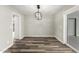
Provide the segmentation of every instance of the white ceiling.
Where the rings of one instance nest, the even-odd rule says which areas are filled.
[[[30,13],[36,12],[37,10],[37,9],[36,5],[12,5],[14,6],[10,6],[16,9],[22,13],[26,15]],[[51,14],[55,14],[55,13],[63,8],[63,5],[40,5],[40,10],[41,12],[45,12],[46,14],[50,13]]]

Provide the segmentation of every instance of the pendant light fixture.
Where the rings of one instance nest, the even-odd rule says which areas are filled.
[[[35,12],[35,18],[38,20],[42,20],[42,15],[40,11],[40,5],[37,5],[37,12]]]

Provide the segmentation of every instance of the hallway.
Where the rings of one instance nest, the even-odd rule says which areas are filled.
[[[74,51],[72,49],[58,41],[56,38],[52,37],[25,37],[24,39],[20,40],[16,40],[13,46],[11,47],[6,51],[4,52],[7,53],[74,53]]]

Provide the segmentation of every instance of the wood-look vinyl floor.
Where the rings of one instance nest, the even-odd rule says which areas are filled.
[[[16,40],[13,46],[9,48],[9,49],[4,52],[6,53],[74,53],[74,51],[70,48],[64,44],[63,44],[56,39],[57,38],[49,37],[27,37],[21,40]]]

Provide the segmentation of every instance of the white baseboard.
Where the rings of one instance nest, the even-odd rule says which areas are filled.
[[[25,35],[25,37],[55,37],[52,35]]]
[[[69,44],[67,42],[66,45],[73,49],[75,52],[79,53],[79,50],[78,50]]]
[[[11,44],[1,51],[0,52],[1,53],[2,53],[12,46],[13,45],[13,41]]]
[[[25,36],[21,37],[20,36],[19,40],[23,39],[24,37]]]
[[[63,44],[66,44],[56,36],[54,36],[55,38]]]

